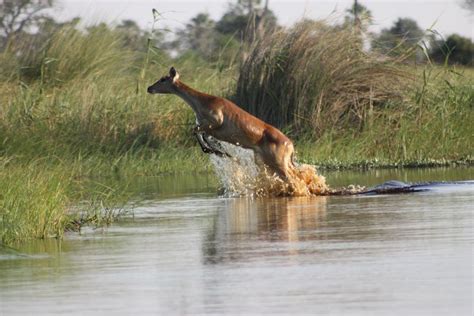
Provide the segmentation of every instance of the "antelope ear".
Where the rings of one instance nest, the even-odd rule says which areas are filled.
[[[172,78],[173,82],[176,82],[179,78],[179,74],[174,67],[171,67],[169,73],[170,77]]]

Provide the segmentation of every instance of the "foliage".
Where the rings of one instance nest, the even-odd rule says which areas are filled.
[[[200,13],[191,19],[184,29],[178,31],[175,47],[182,51],[186,51],[191,50],[208,59],[212,57],[218,48],[216,45],[216,37],[218,34],[215,29],[215,21],[212,20],[207,13]]]
[[[120,24],[115,27],[115,31],[120,34],[123,41],[123,46],[133,51],[139,51],[143,52],[146,51],[146,43],[151,34],[142,30],[135,21],[126,19],[127,20],[122,20]],[[164,36],[160,33],[155,31],[153,35],[155,36],[154,40],[161,40]]]
[[[383,29],[380,34],[376,37],[372,43],[372,46],[375,50],[385,54],[396,55],[404,54],[410,50],[415,51],[416,46],[425,35],[424,31],[419,27],[416,21],[409,18],[399,18],[390,29]],[[418,50],[418,59],[422,57],[422,56]]]
[[[25,31],[32,26],[37,26],[38,24],[45,16],[39,13],[47,8],[50,8],[53,4],[53,0],[3,0],[0,4],[0,49],[2,49],[11,38]]]
[[[240,0],[234,5],[230,4],[228,9],[216,24],[216,29],[219,33],[226,34],[236,35],[240,38],[252,41],[252,36],[247,32],[255,32],[258,28],[260,24],[263,29],[271,30],[277,26],[277,20],[275,15],[268,7],[268,2],[262,9],[260,6],[262,1],[258,0]]]
[[[182,54],[188,54],[191,52],[198,55],[206,60],[219,63],[222,66],[230,66],[236,59],[236,57],[241,51],[242,42],[250,43],[254,40],[256,36],[261,36],[264,32],[272,29],[277,26],[276,18],[272,11],[268,8],[268,3],[262,8],[259,0],[240,0],[235,4],[229,4],[229,7],[220,20],[216,21],[212,20],[207,13],[200,13],[193,17],[189,23],[184,28],[177,31],[176,38],[171,45],[173,49],[177,49]]]
[[[457,64],[469,66],[474,66],[474,43],[470,39],[456,34],[451,34],[446,40],[442,39],[441,40],[433,41],[432,45],[431,54],[431,58],[436,61],[442,63],[447,62],[451,64]]]
[[[0,176],[0,244],[12,244],[35,238],[61,237],[67,229],[80,229],[80,226],[85,224],[100,225],[108,224],[120,213],[127,198],[125,185],[116,184],[114,188],[86,179],[80,179],[79,164],[64,165],[60,160],[54,167],[38,159],[25,163],[15,163],[11,161],[1,161]],[[54,157],[48,158],[55,161]]]
[[[346,10],[346,15],[344,18],[344,27],[354,26],[359,29],[363,32],[366,32],[373,21],[372,13],[367,7],[356,1],[350,8]]]
[[[371,166],[431,166],[448,165],[455,161],[464,161],[468,164],[473,162],[474,153],[471,146],[473,131],[471,122],[474,118],[474,88],[474,72],[462,69],[442,68],[438,66],[426,66],[416,70],[417,82],[414,90],[407,93],[407,101],[404,106],[400,104],[396,106],[388,107],[374,115],[372,123],[359,132],[349,128],[333,131],[329,130],[318,139],[302,140],[298,147],[299,156],[303,161],[329,167],[345,167],[352,165]]]

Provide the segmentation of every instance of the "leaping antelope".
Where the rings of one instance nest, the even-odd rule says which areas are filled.
[[[229,100],[200,92],[188,86],[179,80],[179,74],[172,66],[168,75],[164,76],[147,89],[148,93],[155,94],[174,94],[183,99],[195,112],[197,126],[193,129],[204,152],[220,155],[227,155],[221,148],[217,148],[216,143],[209,139],[208,134],[216,139],[253,150],[255,154],[256,163],[261,166],[262,162],[272,173],[276,173],[283,181],[288,181],[296,170],[293,162],[294,148],[292,141],[279,130],[245,111]]]

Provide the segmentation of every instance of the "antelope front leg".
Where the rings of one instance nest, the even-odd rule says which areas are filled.
[[[194,133],[200,145],[202,150],[204,153],[215,154],[220,157],[226,156],[228,157],[232,157],[227,153],[225,153],[220,145],[220,144],[215,141],[210,139],[208,135],[203,131],[199,125],[197,125],[193,130]]]
[[[204,139],[203,135],[205,134],[201,131],[199,126],[195,126],[197,127],[194,127],[193,132],[201,148],[204,153],[213,153],[213,150],[209,145]]]
[[[221,157],[225,156],[230,158],[232,156],[228,154],[228,153],[224,151],[221,144],[214,139],[216,138],[210,138],[210,135],[206,134],[203,134],[203,138],[206,143],[213,151],[213,153]]]

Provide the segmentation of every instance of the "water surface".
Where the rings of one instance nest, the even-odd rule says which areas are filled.
[[[16,249],[0,249],[0,315],[51,314],[159,314],[163,315],[207,313],[224,314],[262,314],[401,315],[472,315],[473,277],[472,264],[474,183],[437,186],[426,192],[393,195],[255,199],[217,197],[215,180],[211,177],[195,176],[182,178],[136,179],[135,189],[139,197],[147,200],[146,204],[107,229],[84,229],[81,234],[68,234],[63,241],[52,240],[31,242]],[[328,182],[335,187],[350,184],[373,185],[392,179],[417,182],[431,180],[461,180],[474,179],[473,170],[468,168],[455,169],[425,169],[327,173]]]

